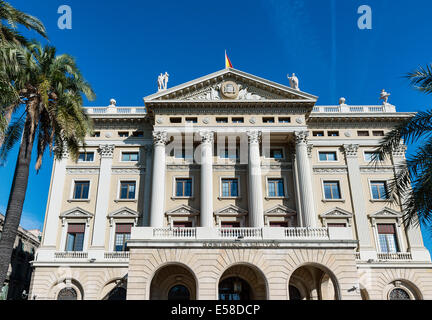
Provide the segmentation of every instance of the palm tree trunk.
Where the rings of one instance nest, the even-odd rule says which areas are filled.
[[[14,175],[5,218],[2,235],[0,241],[0,288],[2,288],[6,278],[12,254],[17,232],[19,226],[27,188],[28,182],[32,151],[34,142],[39,115],[39,103],[37,99],[28,102],[28,106],[27,113],[22,140],[20,146],[17,162]]]

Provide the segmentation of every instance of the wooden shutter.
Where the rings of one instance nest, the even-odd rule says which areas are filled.
[[[131,229],[133,225],[134,224],[116,224],[116,233],[131,233]]]
[[[69,224],[68,227],[68,233],[84,233],[85,231],[85,224]]]
[[[381,234],[396,234],[394,224],[378,224],[378,233]]]

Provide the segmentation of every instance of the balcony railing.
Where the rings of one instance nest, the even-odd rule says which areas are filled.
[[[247,239],[254,238],[262,238],[262,229],[260,228],[218,228],[218,235],[222,238],[243,238]]]
[[[139,114],[146,114],[146,108],[144,107],[86,107],[84,109],[87,114]]]
[[[301,228],[285,228],[285,237],[289,239],[329,239],[329,237],[328,228],[303,228],[299,227]]]
[[[54,257],[57,259],[87,259],[88,257],[88,252],[75,252],[67,251],[65,252],[56,252],[54,253]]]
[[[153,236],[156,238],[167,238],[165,239],[179,238],[192,239],[196,237],[196,228],[157,228],[153,229]]]
[[[325,106],[314,106],[313,113],[377,113],[396,112],[396,107],[390,104],[385,105],[369,106],[351,106],[347,105]]]
[[[378,260],[393,260],[397,261],[406,260],[412,260],[412,256],[410,252],[398,252],[396,253],[377,253]]]
[[[119,252],[105,252],[104,255],[104,259],[110,260],[125,259],[129,259],[130,255],[130,252],[128,251],[123,251]]]

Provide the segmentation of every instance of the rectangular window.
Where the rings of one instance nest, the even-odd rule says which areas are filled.
[[[270,158],[277,159],[283,159],[283,149],[281,148],[273,148],[271,149],[270,150]]]
[[[171,117],[170,119],[170,123],[180,123],[182,122],[182,118],[180,117]]]
[[[129,132],[125,131],[121,132],[118,132],[119,137],[125,138],[129,137]]]
[[[176,197],[191,197],[192,195],[192,179],[190,178],[176,178],[176,193],[175,191]]]
[[[332,137],[336,137],[339,136],[339,131],[328,131],[328,136]]]
[[[381,131],[374,131],[372,132],[373,136],[384,136],[384,131],[379,130]]]
[[[341,199],[340,186],[338,181],[324,181],[324,191],[325,199],[330,200],[335,199],[333,200]]]
[[[244,123],[244,118],[242,117],[238,117],[234,118],[233,116],[232,121],[234,123]]]
[[[313,131],[313,136],[318,137],[324,137],[324,131]]]
[[[360,136],[369,136],[369,131],[357,131],[357,135]]]
[[[88,199],[89,193],[89,188],[90,182],[88,181],[75,181],[74,190],[74,199]]]
[[[240,227],[240,223],[238,222],[221,222],[221,227],[224,228],[238,228]]]
[[[281,227],[286,228],[288,227],[288,223],[286,222],[270,222],[270,227]]]
[[[188,221],[190,222],[175,221],[174,223],[173,221],[173,226],[176,228],[191,228],[192,226],[192,222]]]
[[[228,118],[224,117],[217,117],[216,120],[217,123],[228,123]]]
[[[129,249],[127,246],[127,241],[130,240],[131,230],[133,226],[133,224],[116,224],[115,243],[115,250],[116,252],[123,251],[128,251]]]
[[[273,117],[264,117],[263,119],[263,123],[275,123],[275,118]]]
[[[78,160],[78,162],[93,162],[94,160],[94,152],[81,152],[83,153],[79,153]]]
[[[92,133],[91,136],[92,137],[100,137],[100,131],[96,131]]]
[[[198,121],[197,117],[186,117],[185,121],[187,122],[185,123],[197,123]]]
[[[132,136],[135,137],[143,137],[144,135],[142,131],[136,131],[132,133]]]
[[[134,181],[122,181],[120,184],[120,199],[135,199],[136,187],[136,182]]]
[[[279,117],[279,123],[289,123],[291,122],[291,118],[289,117]]]
[[[375,152],[364,152],[364,157],[365,161],[370,162],[375,160],[382,161],[383,161],[383,159],[381,155],[379,153]]]
[[[122,152],[122,160],[123,162],[127,162],[138,161],[139,159],[139,152]]]
[[[271,197],[283,197],[285,196],[284,187],[284,183],[283,179],[275,179],[271,178],[273,179],[268,179],[268,196]]]
[[[377,200],[384,200],[388,199],[387,188],[387,183],[384,181],[371,181],[370,183],[371,185],[372,199]]]
[[[395,253],[399,251],[397,242],[397,238],[394,224],[377,224],[379,243],[381,252],[388,253]]]
[[[319,160],[322,161],[337,161],[337,153],[335,152],[319,152]]]
[[[83,251],[84,238],[85,228],[85,224],[68,224],[68,228],[66,244],[66,251]]]
[[[238,179],[234,178],[235,179],[222,179],[222,197],[238,197]]]

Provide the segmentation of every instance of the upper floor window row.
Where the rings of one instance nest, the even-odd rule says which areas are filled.
[[[357,133],[358,136],[362,136],[362,137],[366,136],[370,136],[371,135],[369,130],[358,130]],[[372,130],[372,136],[383,136],[385,135],[383,130]]]
[[[125,162],[138,161],[139,161],[139,152],[122,152],[121,157],[121,161]]]
[[[320,151],[319,154],[319,161],[337,161],[337,153],[332,151],[326,151],[324,152]]]
[[[78,158],[78,162],[93,162],[94,160],[94,152],[80,152]]]
[[[312,134],[315,137],[324,137],[325,135],[325,131],[313,131]],[[327,131],[327,136],[332,137],[338,137],[339,135],[339,131]]]

